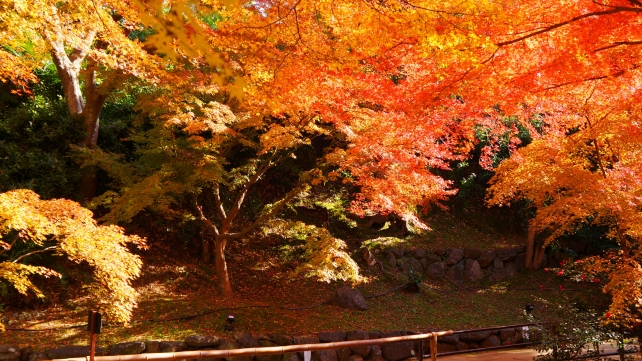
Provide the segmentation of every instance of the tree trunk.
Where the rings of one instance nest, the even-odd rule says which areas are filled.
[[[211,242],[204,233],[203,235],[202,233],[202,254],[201,254],[203,262],[208,263],[210,259],[211,255]]]
[[[535,227],[533,223],[530,223],[528,227],[528,235],[526,248],[525,261],[525,268],[532,270],[533,268],[533,259],[535,248]]]
[[[233,292],[231,286],[230,280],[224,253],[227,239],[222,238],[215,241],[215,265],[219,283],[219,287],[222,295],[227,296],[227,297],[232,296]]]
[[[534,270],[539,270],[545,256],[545,247],[543,244],[542,246],[536,249],[535,252],[533,259],[532,268]]]

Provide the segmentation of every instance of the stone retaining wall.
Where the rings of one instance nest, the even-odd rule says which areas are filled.
[[[375,339],[387,337],[413,335],[418,333],[410,331],[397,331],[384,333],[355,330],[346,332],[321,332],[314,334],[294,336],[278,334],[254,336],[250,334],[238,334],[232,339],[224,339],[217,336],[193,335],[182,341],[143,341],[129,342],[113,345],[106,349],[97,348],[96,355],[121,355],[198,350],[224,350],[231,349],[265,347]],[[312,361],[412,361],[417,359],[419,354],[419,341],[406,341],[372,346],[364,346],[342,349],[316,351],[312,352]],[[509,328],[495,331],[475,331],[457,335],[443,336],[438,338],[438,353],[445,352],[491,347],[525,342],[522,328]],[[89,356],[89,346],[64,346],[58,348],[38,351],[31,347],[20,348],[10,345],[0,345],[0,361],[30,361]],[[303,353],[290,353],[292,354],[236,357],[225,361],[303,361]],[[423,355],[429,355],[429,342],[423,342]],[[212,361],[215,359],[205,359],[205,361]]]
[[[398,248],[389,248],[384,251],[385,258],[384,262],[390,266],[395,267],[405,274],[409,274],[411,269],[415,274],[420,274],[429,279],[441,279],[446,277],[459,285],[465,281],[477,282],[486,278],[492,281],[499,281],[513,277],[520,271],[524,271],[526,245],[521,245],[515,247],[497,250],[481,250],[472,248],[458,249],[460,248],[429,250],[417,249],[406,250]],[[571,253],[547,250],[541,268],[548,267],[552,268],[559,267],[559,263],[563,260],[571,260]],[[575,257],[584,255],[586,248],[578,247]]]

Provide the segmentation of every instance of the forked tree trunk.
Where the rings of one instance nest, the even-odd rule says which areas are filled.
[[[52,47],[51,55],[61,81],[64,95],[71,117],[83,123],[85,130],[85,136],[81,144],[84,148],[93,149],[97,146],[99,123],[99,116],[109,92],[109,85],[100,90],[96,80],[96,70],[97,66],[93,60],[86,59],[89,49],[95,38],[96,32],[87,33],[84,46],[74,49],[67,55],[64,44],[45,36],[49,40]],[[96,170],[88,169],[83,172],[83,178],[80,187],[85,201],[89,200],[95,196],[97,187]],[[84,88],[80,86],[80,78],[83,63],[86,63]]]
[[[545,254],[545,244],[538,247],[535,241],[536,230],[536,226],[532,222],[528,228],[528,234],[525,259],[525,268],[532,270],[537,270],[541,267]]]

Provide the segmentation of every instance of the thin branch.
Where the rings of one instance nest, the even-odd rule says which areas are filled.
[[[19,257],[13,261],[11,262],[16,263],[25,258],[34,254],[42,253],[48,251],[53,250],[57,248],[57,246],[51,246],[43,249],[30,252]]]
[[[199,218],[206,226],[209,229],[217,236],[219,235],[219,231],[217,227],[205,216],[202,210],[202,206],[199,205],[197,201],[196,195],[195,194],[194,201],[195,207],[199,215]]]
[[[524,40],[553,30],[570,24],[586,18],[597,16],[614,14],[622,12],[633,12],[638,13],[642,12],[642,8],[620,7],[616,7],[616,8],[609,10],[588,13],[576,16],[568,20],[552,25],[518,38],[495,44],[499,47],[501,47],[519,42]]]
[[[625,70],[622,70],[615,73],[607,75],[599,76],[588,78],[571,81],[559,84],[554,84],[550,86],[543,89],[544,90],[550,90],[562,87],[568,85],[576,83],[579,83],[591,81],[600,80],[611,77],[617,77],[621,76],[625,74]],[[636,63],[632,68],[633,69],[637,68],[637,67]]]
[[[222,201],[220,195],[220,185],[221,184],[217,183],[216,184],[213,191],[215,199],[216,206],[221,222],[224,222],[227,217],[225,210],[223,206]]]
[[[14,237],[8,245],[10,247],[3,249],[1,252],[0,250],[0,255],[1,255],[12,248],[15,243],[16,243],[19,238],[19,233],[16,233],[15,237]],[[2,248],[4,248],[3,246]]]
[[[243,203],[245,197],[250,187],[254,184],[274,165],[273,161],[277,153],[273,153],[248,181],[244,184],[243,188],[239,191],[238,195],[221,227],[222,233],[227,233],[228,229],[229,230],[234,219],[238,213]]]
[[[301,2],[303,0],[298,0],[296,4],[291,8],[289,10],[285,15],[277,17],[278,18],[271,22],[264,25],[258,26],[245,26],[234,29],[236,31],[244,29],[260,29],[264,28],[269,27],[281,21],[289,16],[293,11]]]
[[[597,52],[613,48],[624,45],[642,45],[642,41],[618,41],[620,42],[615,42],[610,45],[599,48],[593,51]]]
[[[446,14],[455,16],[466,15],[470,16],[487,17],[486,15],[482,15],[469,13],[454,12],[450,11],[433,9],[420,6],[413,4],[406,0],[401,0],[400,3],[404,4],[416,9],[423,10],[435,13],[442,14]]]
[[[303,190],[305,183],[300,182],[294,189],[289,192],[279,201],[277,205],[272,208],[269,212],[265,213],[260,216],[250,225],[239,232],[220,236],[220,238],[231,239],[237,239],[242,238],[251,232],[263,223],[263,222],[277,214],[295,197]]]

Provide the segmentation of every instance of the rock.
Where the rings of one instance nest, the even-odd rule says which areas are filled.
[[[526,256],[524,253],[520,253],[516,256],[515,261],[515,263],[517,271],[520,272],[525,270],[525,264]]]
[[[482,253],[482,251],[478,249],[471,248],[468,248],[464,249],[464,257],[467,259],[476,259],[480,257]]]
[[[144,341],[145,345],[145,353],[157,353],[161,352],[160,349],[160,341]]]
[[[107,355],[111,356],[114,355],[125,355],[140,354],[145,351],[146,346],[144,342],[127,342],[125,343],[121,343],[111,346],[108,351]]]
[[[440,279],[444,277],[446,271],[447,265],[443,262],[434,262],[436,263],[429,264],[425,272],[425,276],[432,279]]]
[[[202,335],[192,335],[186,338],[185,343],[189,346],[196,347],[219,346],[220,340],[217,336],[211,335],[206,336]]]
[[[489,280],[497,282],[500,281],[504,280],[506,277],[506,270],[502,268],[494,268],[491,273],[489,277]]]
[[[0,345],[0,360],[3,361],[20,361],[21,353],[19,347],[18,347],[14,345],[10,345],[4,344],[5,345]]]
[[[31,353],[28,358],[27,361],[39,361],[48,359],[47,355],[41,352],[33,352],[35,353]]]
[[[381,347],[378,345],[373,345],[372,347],[371,345],[371,350],[366,360],[367,361],[386,361],[383,356],[382,353]]]
[[[449,250],[447,249],[436,249],[438,250],[434,250],[434,252],[437,256],[441,257],[445,257],[449,252]]]
[[[423,270],[427,269],[428,264],[429,264],[426,258],[421,258],[418,260],[421,265]]]
[[[404,251],[398,248],[391,248],[386,251],[386,252],[395,256],[395,258],[402,258],[404,254]]]
[[[464,279],[463,273],[464,269],[464,265],[459,264],[457,265],[456,265],[452,268],[446,271],[446,277],[458,284],[459,284],[463,283]]]
[[[188,345],[184,342],[174,341],[162,341],[159,346],[160,348],[160,352],[174,352],[185,351],[188,349]],[[236,348],[238,347],[233,347]]]
[[[460,342],[459,339],[458,335],[454,334],[456,335],[452,335],[440,336],[438,338],[439,342],[447,343],[450,344],[455,345]],[[425,343],[429,343],[429,339],[427,339],[423,342]]]
[[[438,342],[437,347],[437,354],[451,352],[457,351],[457,346],[452,344],[446,343]]]
[[[513,328],[508,328],[510,329],[501,329],[499,333],[499,338],[502,342],[512,338],[517,334]]]
[[[484,268],[488,266],[494,261],[495,257],[495,253],[492,251],[483,251],[480,256],[477,260],[482,268]]]
[[[237,349],[240,347],[239,346],[236,342],[224,339],[221,339],[218,348],[220,350],[230,350]],[[226,361],[252,361],[253,357],[254,356],[239,356],[237,357],[233,357],[225,358]],[[161,349],[162,351],[162,346],[163,342],[161,342]]]
[[[382,353],[384,358],[390,361],[397,361],[412,356],[413,347],[414,345],[412,341],[405,341],[403,342],[387,343],[381,345]],[[388,337],[392,337],[401,336],[401,332],[397,331],[388,333],[382,335],[383,338]]]
[[[469,349],[479,349],[480,347],[479,343],[475,342],[468,342]]]
[[[461,249],[455,248],[450,251],[450,252],[446,261],[446,264],[450,266],[458,263],[464,256],[464,251]]]
[[[318,335],[319,341],[323,343],[345,341],[346,337],[346,333],[344,332],[319,332]]]
[[[373,354],[369,355],[366,361],[387,361],[382,355],[378,354],[372,355]]]
[[[310,344],[315,344],[319,343],[319,339],[318,339],[317,335],[311,334],[307,334],[309,335],[298,335],[293,337],[295,345]],[[311,355],[311,360],[314,361],[319,361],[317,356],[319,356],[317,351],[313,351]],[[302,352],[298,352],[299,358],[304,361],[304,353]]]
[[[475,260],[468,259],[467,261],[466,259],[466,265],[464,271],[464,276],[468,279],[473,282],[475,282],[479,281],[483,279],[484,275],[481,269],[479,262]]]
[[[356,330],[357,331],[350,331],[346,333],[346,341],[364,340],[368,340],[369,336],[368,332],[364,331],[360,331]],[[367,357],[370,352],[370,346],[360,346],[358,347],[352,347],[351,350],[354,354],[358,354],[362,357]]]
[[[517,267],[515,263],[516,262],[509,262],[511,261],[504,263],[504,269],[506,273],[506,277],[509,278],[516,276],[517,272]]]
[[[338,357],[336,351],[334,350],[322,350],[318,352],[318,357],[319,361],[338,361]]]
[[[278,345],[280,346],[284,346],[293,345],[294,343],[292,336],[280,334],[271,334],[267,336]]]
[[[458,342],[456,345],[457,351],[461,351],[468,350],[469,348],[468,344],[464,342]]]
[[[499,330],[491,330],[491,334],[493,335],[497,335],[499,334]]]
[[[343,286],[337,290],[335,299],[333,300],[333,304],[346,308],[356,310],[367,310],[367,305],[364,298],[361,294],[357,288],[352,288],[348,286]]]
[[[258,341],[253,335],[249,334],[239,334],[235,336],[235,340],[241,347],[242,348],[254,348],[259,347],[259,343]]]
[[[286,353],[281,356],[281,361],[301,361],[301,359],[298,355],[297,353]]]
[[[298,345],[303,344],[315,344],[320,343],[319,339],[316,335],[310,334],[308,335],[298,335],[293,337],[294,341],[294,344]]]
[[[460,341],[469,342],[479,342],[483,341],[489,337],[490,335],[491,337],[491,331],[475,331],[471,332],[465,333],[459,335],[459,337]]]
[[[426,257],[426,251],[421,249],[415,249],[407,252],[407,255],[414,258],[422,258]]]
[[[90,346],[64,346],[59,348],[46,350],[45,352],[49,359],[72,358],[89,356],[90,352]],[[95,355],[103,355],[105,351],[101,348],[96,348]]]
[[[510,250],[506,249],[501,249],[503,250],[498,250],[496,253],[497,258],[498,258],[503,261],[507,261],[511,259],[511,254]]]
[[[428,264],[429,264],[442,261],[442,258],[439,256],[433,253],[428,253],[426,256],[426,257]]]
[[[392,253],[388,253],[386,259],[387,264],[391,267],[395,267],[396,266],[397,260],[395,256]]]
[[[20,356],[20,361],[28,361],[28,359],[31,355],[31,354],[35,352],[33,348],[31,346],[27,346],[20,349],[19,348]],[[0,348],[2,347],[1,345]]]
[[[255,360],[258,361],[280,361],[280,360],[282,356],[281,354],[275,354],[273,355],[261,355],[255,356]],[[258,344],[259,342],[259,347],[274,347],[278,345],[274,342],[268,339],[266,339],[259,337]],[[197,361],[201,361],[199,360],[194,360]]]
[[[495,347],[501,345],[501,341],[500,341],[499,337],[495,336],[496,335],[491,335],[485,340],[480,344],[481,348]]]
[[[424,272],[421,265],[417,259],[409,257],[405,257],[403,258],[402,259],[402,270],[403,274],[408,275],[411,269],[414,273],[420,275]]]
[[[359,356],[361,355],[355,354],[351,356],[350,356],[348,360],[349,361],[364,361],[363,358],[364,357]]]
[[[498,257],[496,257],[493,262],[493,267],[496,269],[503,269],[504,267],[504,262]]]
[[[518,253],[525,253],[526,251],[526,245],[524,244],[522,244],[518,246],[517,245],[516,249]]]
[[[368,331],[369,337],[369,339],[377,339],[381,338],[381,333],[377,331],[370,331],[369,333]]]
[[[352,352],[349,348],[345,348],[343,349],[339,349],[335,350],[339,361],[348,361],[348,360],[352,354]]]

